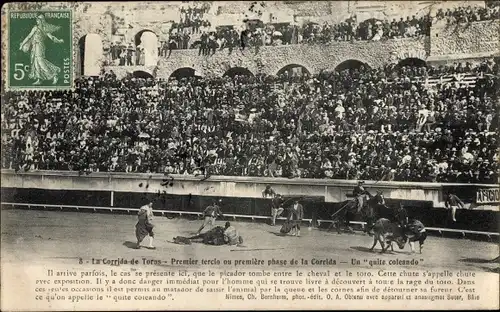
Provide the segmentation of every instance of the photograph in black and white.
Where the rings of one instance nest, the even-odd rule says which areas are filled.
[[[9,3],[3,7],[3,15],[64,10],[72,13],[73,88],[33,86],[18,89],[2,82],[1,139],[2,292],[23,296],[2,295],[2,310],[41,310],[106,309],[279,309],[498,308],[499,217],[500,1],[148,1],[144,2]],[[52,49],[59,28],[39,21],[29,49]],[[44,62],[31,60],[34,68],[25,75],[46,71]],[[20,44],[2,39],[2,54]],[[6,78],[14,70],[6,58],[1,77]],[[127,274],[111,286],[112,271]],[[58,273],[63,272],[66,285],[57,285]],[[199,294],[196,287],[209,287]]]

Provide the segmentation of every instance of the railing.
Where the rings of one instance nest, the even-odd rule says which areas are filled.
[[[9,176],[20,177],[41,176],[42,178],[56,177],[67,178],[71,177],[85,179],[91,179],[104,178],[109,180],[136,179],[140,182],[146,182],[151,175],[151,181],[160,181],[166,178],[165,174],[157,173],[141,173],[135,172],[131,173],[121,172],[93,172],[89,175],[81,175],[78,171],[58,170],[40,170],[25,172],[16,172],[12,169],[0,169],[1,174],[8,178]],[[256,183],[274,185],[284,184],[291,185],[308,185],[353,187],[357,184],[357,180],[327,179],[299,178],[274,177],[240,176],[225,176],[213,175],[206,181],[211,182]],[[428,190],[438,189],[444,186],[460,186],[464,185],[463,183],[419,182],[391,181],[377,181],[365,180],[365,184],[370,187],[385,188],[412,189],[412,188]],[[193,175],[175,174],[170,174],[169,177],[173,177],[176,181],[185,181],[200,182],[201,178]],[[469,183],[468,186],[488,187],[497,186],[497,184]]]
[[[139,208],[129,208],[107,207],[71,205],[34,204],[22,203],[15,203],[1,202],[2,209],[5,206],[9,206],[12,208],[21,207],[31,209],[38,209],[57,208],[61,210],[65,208],[74,209],[77,211],[91,211],[96,212],[99,210],[106,210],[111,212],[116,211],[123,211],[129,213],[133,211],[139,211]],[[442,236],[443,232],[460,233],[464,239],[467,234],[482,235],[487,236],[488,240],[492,241],[492,236],[500,236],[500,233],[492,232],[476,231],[460,229],[437,228],[433,227],[426,227],[426,231],[436,232]],[[153,213],[160,214],[164,216],[167,214],[176,214],[180,216],[185,215],[192,215],[201,216],[203,212],[184,211],[162,210],[153,210]],[[232,217],[234,221],[237,218],[251,219],[253,222],[257,219],[271,219],[267,216],[266,216],[231,214],[224,214],[225,217]],[[363,230],[367,222],[354,221],[349,222],[352,224],[360,225]],[[317,220],[318,224],[325,223],[331,223],[335,221],[331,220]],[[302,222],[308,222],[309,226],[312,227],[312,219],[303,219]],[[278,217],[277,220],[285,220],[286,218],[282,217]]]

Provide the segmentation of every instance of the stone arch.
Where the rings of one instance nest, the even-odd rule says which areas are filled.
[[[401,50],[395,52],[396,55],[398,60],[403,60],[409,58],[414,58],[424,60],[426,60],[428,56],[425,50]]]
[[[337,65],[335,68],[336,71],[342,71],[348,69],[358,69],[362,67],[368,68],[372,68],[366,63],[358,60],[350,59],[348,60],[346,60]]]
[[[132,75],[135,78],[139,78],[152,79],[155,77],[152,74],[146,71],[142,70],[137,70],[133,72]]]
[[[172,74],[170,74],[169,79],[174,79],[179,80],[183,78],[198,77],[200,77],[199,73],[197,73],[195,69],[190,67],[181,67],[172,72]]]
[[[139,31],[135,36],[134,40],[136,48],[136,65],[143,66],[156,66],[158,59],[158,48],[159,44],[158,41],[158,37],[154,31],[148,29]]]
[[[426,61],[419,58],[415,58],[411,57],[410,58],[406,58],[399,61],[397,65],[400,67],[405,66],[411,66],[422,67],[426,67],[427,65]]]
[[[305,66],[297,64],[290,64],[281,68],[276,74],[277,76],[281,76],[283,74],[288,73],[289,76],[291,76],[295,74],[304,74],[310,75],[310,72]]]
[[[240,67],[232,67],[225,72],[223,76],[228,76],[232,78],[238,75],[239,76],[254,76],[254,75],[248,68]]]
[[[100,75],[101,71],[104,54],[102,38],[99,34],[91,33],[80,38],[78,44],[78,48],[79,68],[78,68],[80,76],[96,76]]]

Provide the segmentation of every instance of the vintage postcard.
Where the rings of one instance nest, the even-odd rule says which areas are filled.
[[[500,1],[168,1],[84,2],[13,2],[2,5],[1,176],[1,311],[203,310],[320,310],[499,309],[499,189]]]

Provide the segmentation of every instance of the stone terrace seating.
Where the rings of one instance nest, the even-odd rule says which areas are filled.
[[[112,73],[96,78],[78,79],[74,92],[6,92],[2,114],[2,167],[18,170],[74,170],[89,174],[96,171],[156,172],[210,175],[238,175],[379,180],[498,183],[498,92],[500,86],[497,64],[490,64],[489,74],[459,73],[476,77],[476,84],[425,84],[425,79],[416,80],[426,68],[407,68],[351,69],[340,72],[326,72],[310,77],[241,76],[214,78],[185,78],[180,81],[160,81],[135,78],[117,79]],[[438,78],[446,83],[453,69],[446,69],[447,74]]]

